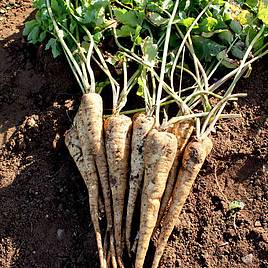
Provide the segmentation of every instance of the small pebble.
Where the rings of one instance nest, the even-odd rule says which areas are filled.
[[[64,238],[65,231],[62,229],[58,229],[57,232],[57,239],[60,241],[62,241]]]
[[[262,226],[261,222],[257,220],[254,225],[256,227],[262,227]]]
[[[242,258],[242,262],[246,264],[251,264],[253,260],[253,256],[254,258],[253,254],[249,254],[243,257]]]
[[[26,123],[28,127],[33,128],[38,127],[38,125],[36,121],[33,117],[31,117],[27,119]]]
[[[53,149],[59,149],[60,145],[60,135],[57,133],[55,136],[55,137],[52,143]]]

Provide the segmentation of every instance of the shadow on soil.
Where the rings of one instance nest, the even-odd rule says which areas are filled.
[[[27,44],[22,37],[22,25],[20,32],[0,41],[0,205],[0,267],[98,267],[94,230],[90,222],[89,209],[86,188],[63,143],[63,134],[70,125],[70,120],[74,115],[80,93],[72,76],[66,67],[66,62],[62,58],[55,60],[51,58],[50,53],[46,52],[42,46],[35,48]]]

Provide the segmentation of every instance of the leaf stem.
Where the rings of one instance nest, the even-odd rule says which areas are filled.
[[[172,13],[167,26],[163,53],[162,60],[161,68],[160,73],[160,80],[158,86],[156,100],[156,112],[155,110],[156,118],[156,126],[157,128],[160,124],[159,120],[160,114],[160,102],[162,94],[162,90],[163,86],[165,72],[166,66],[166,62],[168,53],[168,49],[170,40],[171,32],[172,25],[175,18],[179,3],[179,0],[176,0],[174,5]]]

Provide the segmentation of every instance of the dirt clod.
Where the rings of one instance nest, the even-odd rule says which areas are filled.
[[[60,242],[61,241],[64,239],[65,235],[65,231],[62,229],[58,229],[57,232],[57,238]]]
[[[242,258],[242,262],[248,265],[252,264],[253,258],[254,258],[253,254],[249,254],[243,257]]]

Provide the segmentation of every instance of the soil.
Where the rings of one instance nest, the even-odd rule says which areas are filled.
[[[81,96],[78,88],[63,58],[54,60],[42,45],[37,48],[27,44],[22,35],[23,23],[33,16],[32,12],[31,1],[10,1],[0,1],[0,234],[0,267],[98,267],[98,261],[94,233],[90,220],[87,192],[83,181],[63,143],[63,134],[70,126]],[[237,88],[238,92],[246,92],[248,96],[227,107],[228,112],[241,113],[241,118],[221,121],[212,137],[214,145],[213,150],[199,175],[171,237],[161,262],[161,267],[268,267],[268,103],[268,58],[256,63],[249,79],[241,81]],[[235,200],[242,201],[246,206],[234,215],[228,212],[229,203]]]

